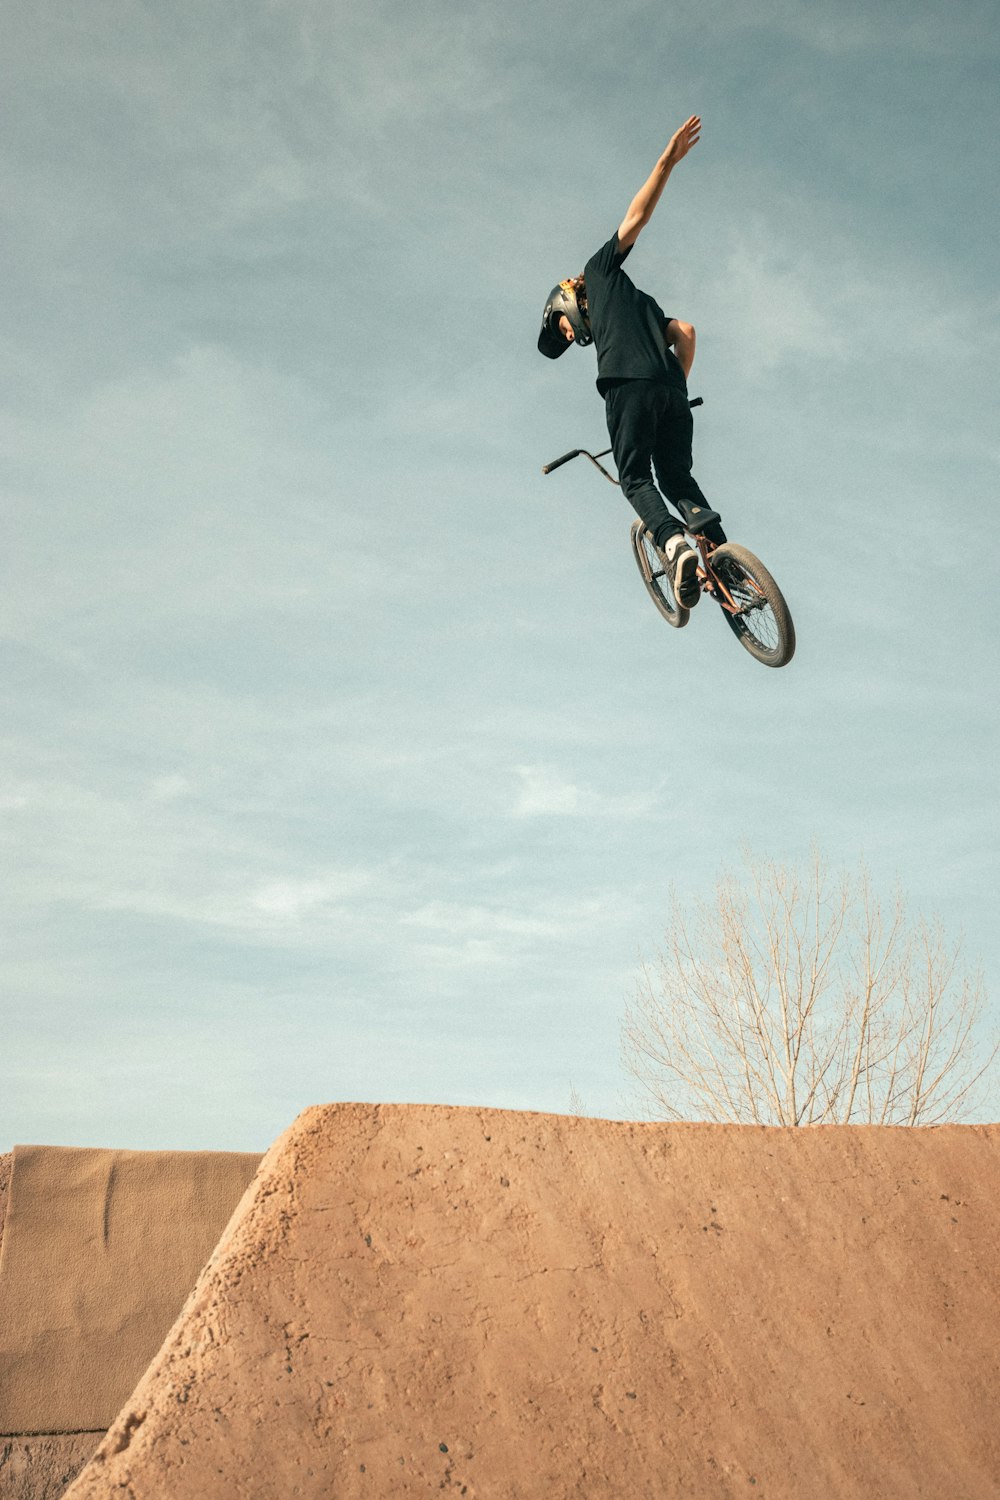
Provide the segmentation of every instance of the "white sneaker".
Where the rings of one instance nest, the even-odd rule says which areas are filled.
[[[672,571],[672,581],[673,591],[678,604],[683,608],[690,609],[696,605],[701,596],[701,588],[697,577],[698,555],[682,535],[675,535],[668,540],[665,549],[665,555],[668,565]]]

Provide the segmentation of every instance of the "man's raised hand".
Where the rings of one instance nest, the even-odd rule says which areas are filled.
[[[689,151],[697,142],[700,136],[701,126],[700,116],[694,115],[687,119],[684,123],[673,135],[664,154],[670,166],[674,166],[686,156]]]
[[[633,199],[619,228],[617,238],[623,252],[632,246],[641,230],[649,220],[658,202],[672,170],[684,157],[700,137],[701,118],[694,114],[677,130],[660,157],[648,179]]]

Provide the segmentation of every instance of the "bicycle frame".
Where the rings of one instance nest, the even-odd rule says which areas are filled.
[[[740,614],[744,610],[736,602],[726,584],[713,568],[710,559],[718,544],[710,542],[701,534],[693,530],[682,517],[678,517],[685,531],[693,539],[702,561],[697,571],[702,591],[714,597],[724,611],[732,615]],[[573,450],[542,467],[542,473],[547,474],[578,456],[585,456],[611,484],[620,487],[620,482],[598,461],[612,452],[610,448],[595,455],[584,449]],[[664,569],[651,573],[650,578],[663,577]],[[689,403],[693,406],[702,404],[701,398],[696,398]]]

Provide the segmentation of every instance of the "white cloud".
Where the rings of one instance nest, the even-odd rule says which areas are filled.
[[[400,926],[429,934],[426,940],[418,938],[411,951],[411,962],[432,972],[439,967],[457,970],[490,966],[514,966],[539,955],[564,951],[565,945],[592,942],[600,930],[612,931],[628,918],[628,903],[616,893],[578,898],[532,899],[525,895],[523,907],[491,906],[443,901],[430,902],[402,916]]]
[[[468,906],[454,903],[434,902],[417,909],[400,918],[403,924],[446,933],[452,937],[489,933],[510,937],[547,938],[559,935],[564,929],[564,923],[546,918],[531,916],[504,909],[494,910],[480,906]]]
[[[192,786],[188,779],[182,775],[176,773],[154,778],[149,785],[149,794],[155,801],[167,801],[187,796],[192,790]]]
[[[588,800],[588,792],[566,780],[558,773],[545,767],[529,766],[517,766],[515,771],[522,785],[514,808],[515,817],[579,815],[584,809],[584,805]]]
[[[146,860],[138,847],[126,852],[119,868],[106,876],[95,871],[89,883],[78,873],[74,897],[83,905],[96,910],[162,918],[188,926],[198,926],[242,934],[245,940],[267,944],[321,946],[349,922],[358,923],[357,901],[377,883],[375,872],[359,869],[333,869],[255,881],[254,870],[266,862],[264,850],[237,847],[231,842],[195,865],[185,858],[164,829],[154,854]],[[188,837],[183,842],[190,847],[195,843]],[[122,864],[129,872],[124,880]]]
[[[194,798],[191,778],[174,772],[129,786],[112,772],[105,788],[57,776],[11,779],[9,840],[17,849],[19,877],[9,905],[19,910],[121,913],[197,928],[243,934],[249,943],[322,943],[346,922],[350,911],[379,880],[378,871],[357,865],[318,865],[277,853],[261,831],[258,814],[260,791],[252,781],[220,784],[205,768],[206,793]]]
[[[971,394],[978,396],[983,362],[995,360],[1000,343],[994,287],[982,288],[948,267],[929,267],[913,255],[910,244],[881,241],[873,252],[870,227],[859,223],[830,224],[828,208],[819,197],[792,201],[781,186],[763,179],[759,191],[771,205],[770,216],[745,219],[735,229],[709,217],[703,241],[719,245],[716,257],[686,273],[705,333],[705,349],[723,347],[726,365],[745,377],[774,372],[784,365],[805,365],[828,379],[856,366],[869,378],[881,362],[896,370],[901,360],[925,362],[934,351],[947,351],[949,390],[969,378]],[[933,431],[934,446],[949,440],[947,428]]]
[[[495,968],[512,962],[514,955],[505,947],[492,939],[470,937],[454,943],[420,943],[415,946],[411,955],[413,962],[429,970],[455,973],[468,969]]]
[[[21,540],[0,600],[0,624],[12,638],[82,644],[104,627],[118,638],[123,606],[141,630],[155,622],[169,641],[167,619],[182,618],[187,637],[207,619],[240,618],[258,610],[273,620],[331,611],[343,615],[384,587],[384,571],[329,448],[330,420],[302,383],[238,359],[220,348],[196,344],[164,364],[148,365],[95,387],[80,402],[46,425],[7,415],[2,426],[4,451],[31,479],[31,489],[7,501]]]
[[[544,817],[617,817],[632,818],[641,816],[647,804],[645,798],[630,792],[622,794],[603,794],[587,786],[570,781],[553,768],[539,765],[519,765],[513,769],[521,784],[513,808],[513,816],[519,818]]]
[[[709,284],[713,293],[714,307],[713,324],[720,330],[725,329],[734,345],[745,351],[746,367],[756,371],[772,369],[785,360],[802,355],[842,360],[849,352],[838,305],[843,295],[831,297],[829,287],[822,289],[822,272],[805,256],[795,259],[774,242],[774,236],[762,225],[736,243]]]
[[[167,870],[143,884],[110,883],[101,891],[93,890],[80,903],[92,910],[151,918],[190,928],[198,927],[239,937],[243,943],[258,948],[323,950],[330,943],[340,944],[346,935],[363,946],[368,923],[351,902],[367,883],[367,878],[336,877],[271,882],[249,888],[239,870],[203,870],[188,883],[181,872]]]
[[[372,876],[367,872],[339,871],[304,879],[286,879],[268,883],[253,892],[250,903],[253,910],[278,921],[298,923],[311,917],[326,915],[371,886]]]

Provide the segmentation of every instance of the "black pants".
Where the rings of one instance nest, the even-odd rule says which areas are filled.
[[[686,513],[685,502],[712,511],[691,472],[693,420],[685,392],[647,379],[632,379],[610,387],[605,396],[608,428],[622,491],[653,537],[657,546],[662,548],[670,537],[683,531],[682,523],[667,510],[660,492]],[[726,539],[718,519],[704,528],[707,538],[718,543]],[[660,490],[652,481],[651,464]]]

